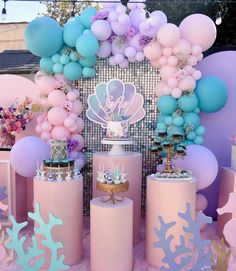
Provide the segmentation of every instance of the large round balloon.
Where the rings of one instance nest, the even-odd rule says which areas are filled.
[[[75,47],[77,38],[81,35],[84,29],[83,25],[77,21],[72,23],[67,24],[64,28],[63,36],[64,42],[68,45],[72,47]]]
[[[157,103],[158,109],[161,113],[166,114],[168,115],[173,113],[176,109],[177,107],[177,103],[176,99],[175,99],[171,96],[164,96],[160,97]]]
[[[63,73],[66,78],[72,81],[75,80],[81,79],[80,78],[82,74],[82,69],[80,65],[78,64],[80,63],[75,62],[71,62],[67,64],[64,67]]]
[[[59,51],[63,44],[63,31],[61,27],[57,21],[49,17],[39,17],[30,22],[25,31],[24,37],[26,44],[27,48],[35,55],[42,57],[48,57],[53,55]]]
[[[176,159],[175,164],[176,167],[192,171],[194,177],[196,177],[197,185],[197,191],[204,189],[210,186],[214,181],[217,175],[218,171],[218,163],[216,158],[214,154],[207,148],[203,146],[199,145],[191,145],[187,147],[187,154],[185,158],[183,159]]]
[[[47,57],[47,58],[44,57],[40,59],[39,65],[41,70],[47,73],[53,73],[53,71],[54,63],[53,63],[51,58]]]
[[[200,105],[198,105],[201,111],[209,113],[216,112],[223,108],[227,102],[228,96],[227,86],[223,80],[215,76],[205,76],[199,80],[195,89],[199,104]]]
[[[108,21],[104,20],[97,20],[92,24],[91,29],[93,33],[99,41],[103,41],[107,40],[110,36],[112,32],[110,23]]]
[[[80,22],[82,23],[84,27],[89,29],[90,27],[91,29],[92,21],[92,17],[96,15],[97,11],[96,9],[91,7],[88,7],[84,9],[81,14],[79,18]]]
[[[180,28],[181,36],[182,38],[187,40],[188,41],[193,45],[199,45],[202,47],[203,51],[205,51],[210,48],[213,44],[216,38],[216,33],[217,33],[215,24],[214,23],[208,16],[201,14],[193,14],[191,15],[186,17],[181,23],[179,27]]]
[[[196,96],[197,95],[190,93],[192,94],[188,94],[181,96],[178,100],[178,104],[179,108],[183,110],[185,112],[190,112],[195,110],[198,105],[198,100]]]
[[[41,164],[41,161],[50,157],[50,148],[48,144],[40,138],[32,136],[28,136],[21,139],[17,141],[11,150],[10,157],[10,162],[13,169],[20,175],[27,178],[32,178],[35,176],[35,172],[37,167],[37,163]]]
[[[76,44],[76,49],[81,56],[87,58],[89,58],[95,56],[99,49],[99,45],[98,41],[94,35],[92,34],[83,34],[77,39]]]

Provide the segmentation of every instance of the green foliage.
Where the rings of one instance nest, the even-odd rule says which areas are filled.
[[[68,2],[62,2],[64,1],[58,2],[54,0],[52,1],[42,1],[46,6],[47,7],[47,11],[43,15],[51,17],[55,19],[62,25],[64,25],[71,16],[73,10],[75,15],[80,15],[83,9],[89,6],[94,7],[98,10],[102,7],[98,4],[100,3],[90,1],[78,2],[72,2],[74,1]]]

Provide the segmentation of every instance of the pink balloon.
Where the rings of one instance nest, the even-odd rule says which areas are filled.
[[[119,53],[114,56],[115,58],[115,60],[117,64],[121,64],[124,60],[124,55],[120,53]]]
[[[130,46],[126,48],[125,51],[125,55],[128,57],[135,57],[136,53],[136,49],[132,47],[131,48]]]
[[[196,85],[196,82],[193,76],[189,75],[187,76],[180,82],[178,86],[181,90],[186,91],[190,91],[194,89],[195,89]]]
[[[52,129],[51,136],[52,138],[56,140],[60,140],[67,139],[70,137],[70,133],[68,129],[66,127],[62,126],[56,126]]]
[[[189,65],[194,66],[196,65],[198,61],[196,57],[195,56],[191,56],[187,59],[189,60],[187,61]]]
[[[171,93],[172,97],[177,99],[181,97],[182,94],[182,90],[178,88],[173,88],[175,89],[172,89]]]
[[[182,38],[186,39],[187,40],[193,45],[199,45],[201,46],[203,51],[205,51],[210,48],[213,44],[216,38],[216,27],[213,21],[208,16],[201,14],[193,14],[189,16],[188,16],[181,22],[179,27],[180,29]]]
[[[161,67],[160,71],[160,75],[162,79],[163,80],[167,81],[177,70],[175,69],[177,68],[169,65],[164,65],[166,66]]]
[[[161,81],[162,82],[158,82],[155,88],[155,95],[159,97],[166,95],[169,95],[171,93],[171,89],[165,82]]]
[[[196,56],[196,57],[198,61],[201,61],[203,58],[203,54],[201,53]]]
[[[143,61],[145,57],[144,56],[143,52],[141,51],[140,51],[136,53],[135,59],[139,62]]]
[[[98,49],[97,56],[100,58],[106,58],[110,56],[111,52],[111,45],[109,41],[102,41],[101,43],[100,41],[99,51]]]
[[[178,62],[178,58],[175,56],[170,56],[168,59],[168,64],[171,66],[177,66]]]
[[[48,112],[48,120],[52,125],[57,126],[63,125],[66,118],[68,114],[67,114],[66,110],[60,107],[55,107],[51,108]]]
[[[186,40],[184,39],[180,39],[178,43],[177,43],[173,49],[173,51],[175,55],[176,56],[180,59],[185,59],[189,57],[191,53],[191,47],[190,43]]]
[[[64,126],[67,128],[69,128],[73,127],[76,123],[75,119],[71,117],[67,117],[64,122]]]
[[[4,259],[7,255],[5,247],[2,245],[0,245],[0,261],[3,261]]]
[[[138,28],[141,22],[142,22],[141,18],[140,14],[141,16],[141,13],[145,13],[144,10],[136,9],[136,8],[132,10],[131,10],[129,14],[129,16],[131,23],[134,27]]]
[[[196,208],[195,206],[196,211],[205,211],[208,205],[208,201],[206,197],[205,196],[201,194],[197,194],[196,197]]]
[[[128,42],[121,37],[116,37],[113,41],[111,45],[111,47],[113,55],[115,55],[119,53],[124,54],[125,50],[128,45]]]
[[[176,159],[175,163],[176,167],[177,168],[181,168],[192,171],[194,177],[196,177],[197,185],[197,191],[204,189],[210,186],[214,181],[217,175],[218,171],[218,163],[216,158],[214,154],[207,148],[201,145],[189,145],[187,149],[187,156],[183,159]]]
[[[199,70],[195,70],[192,75],[193,76],[195,80],[199,80],[200,79],[202,75],[200,71]]]
[[[65,93],[60,90],[53,90],[48,96],[48,103],[52,106],[60,106],[66,101],[66,97]]]
[[[145,46],[143,50],[145,57],[149,59],[150,60],[155,60],[159,58],[162,54],[162,48],[160,44],[156,42],[151,42],[153,43],[149,43],[146,47]]]
[[[81,101],[79,100],[77,100],[73,102],[73,106],[72,110],[75,114],[80,115],[81,114],[83,110],[83,106]]]
[[[42,131],[41,125],[37,124],[39,125],[36,125],[35,130],[37,133],[41,133]]]
[[[172,89],[173,88],[177,87],[178,83],[178,82],[175,78],[171,77],[170,79],[169,77],[167,84],[168,82],[168,87],[169,85]]]
[[[159,60],[151,60],[150,62],[153,67],[157,69],[158,69],[162,66],[159,64]]]
[[[78,158],[78,153],[80,152],[76,151],[74,151],[74,150],[70,152],[69,155],[70,158],[75,160],[76,159]]]
[[[168,59],[172,54],[172,48],[163,48],[163,56],[167,57]]]
[[[191,65],[186,65],[184,68],[184,69],[187,73],[191,75],[195,70]]]
[[[122,68],[127,68],[129,65],[129,61],[127,59],[124,59],[124,61],[118,65]]]
[[[199,45],[193,45],[191,50],[192,54],[192,55],[196,56],[200,54],[201,52],[202,54],[202,47]]]
[[[51,131],[52,127],[52,126],[49,122],[45,121],[44,121],[41,126],[42,131],[48,132]]]
[[[98,20],[92,23],[91,30],[95,36],[99,41],[104,41],[108,39],[112,33],[111,26],[109,22],[105,20]]]
[[[35,77],[35,82],[37,86],[37,87],[40,91],[40,93],[47,94],[49,94],[52,90],[56,89],[57,85],[57,80],[52,76],[43,74],[39,75],[38,72]]]
[[[159,58],[159,65],[162,66],[166,65],[168,63],[168,59],[166,57],[162,56]]]
[[[158,17],[160,21],[160,25],[166,24],[167,22],[167,17],[164,12],[157,10],[158,11],[153,11],[150,16],[158,16]]]
[[[76,91],[69,91],[67,94],[67,99],[70,101],[75,101],[78,97],[78,92]]]
[[[115,57],[113,56],[109,58],[109,65],[114,66],[116,65]]]
[[[82,118],[78,118],[77,122],[78,128],[78,132],[76,133],[81,133],[84,129],[84,122]]]
[[[111,24],[112,29],[115,34],[119,36],[121,36],[125,34],[128,30],[130,25],[129,23],[125,24],[120,23],[116,21],[112,21]]]
[[[166,23],[168,24],[163,25],[159,30],[157,34],[157,38],[161,45],[165,47],[173,47],[179,42],[180,38],[180,32],[179,28],[175,25],[170,23]]]
[[[79,151],[83,149],[84,148],[85,140],[84,142],[84,137],[79,134],[73,134],[72,136],[71,134],[71,139],[77,140],[79,144],[78,145],[75,150]]]
[[[129,41],[129,46],[133,47],[134,48],[138,51],[142,51],[143,50],[143,46],[140,45],[140,41],[141,37],[142,37],[140,33],[136,33],[138,34],[135,34],[133,38],[130,40]]]
[[[75,125],[69,128],[69,131],[72,133],[79,133],[79,128],[77,124],[75,124]]]
[[[40,137],[41,137],[42,140],[46,141],[50,139],[51,139],[51,133],[46,131],[42,132]]]

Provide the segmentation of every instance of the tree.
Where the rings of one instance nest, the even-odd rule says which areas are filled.
[[[71,2],[67,1],[58,1],[55,0],[51,1],[42,1],[46,6],[47,7],[47,11],[42,15],[48,16],[55,19],[56,20],[63,26],[66,22],[73,14],[78,15],[82,12],[83,9],[89,6],[94,7],[99,10],[101,7],[99,3],[90,1],[77,2],[72,0]]]

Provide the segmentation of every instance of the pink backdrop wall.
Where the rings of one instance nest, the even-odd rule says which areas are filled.
[[[201,119],[202,123],[206,128],[206,132],[203,145],[210,149],[216,156],[219,164],[219,169],[223,166],[230,166],[231,152],[231,148],[232,142],[230,138],[236,130],[236,51],[225,51],[213,54],[205,58],[198,66],[199,70],[205,75],[214,75],[223,79],[228,87],[228,101],[225,107],[221,110],[219,112],[206,114],[207,113],[201,113]],[[219,180],[219,173],[216,181],[208,188],[200,192],[207,196],[209,204],[206,213],[216,218],[216,210],[218,203],[218,195],[220,178]]]

